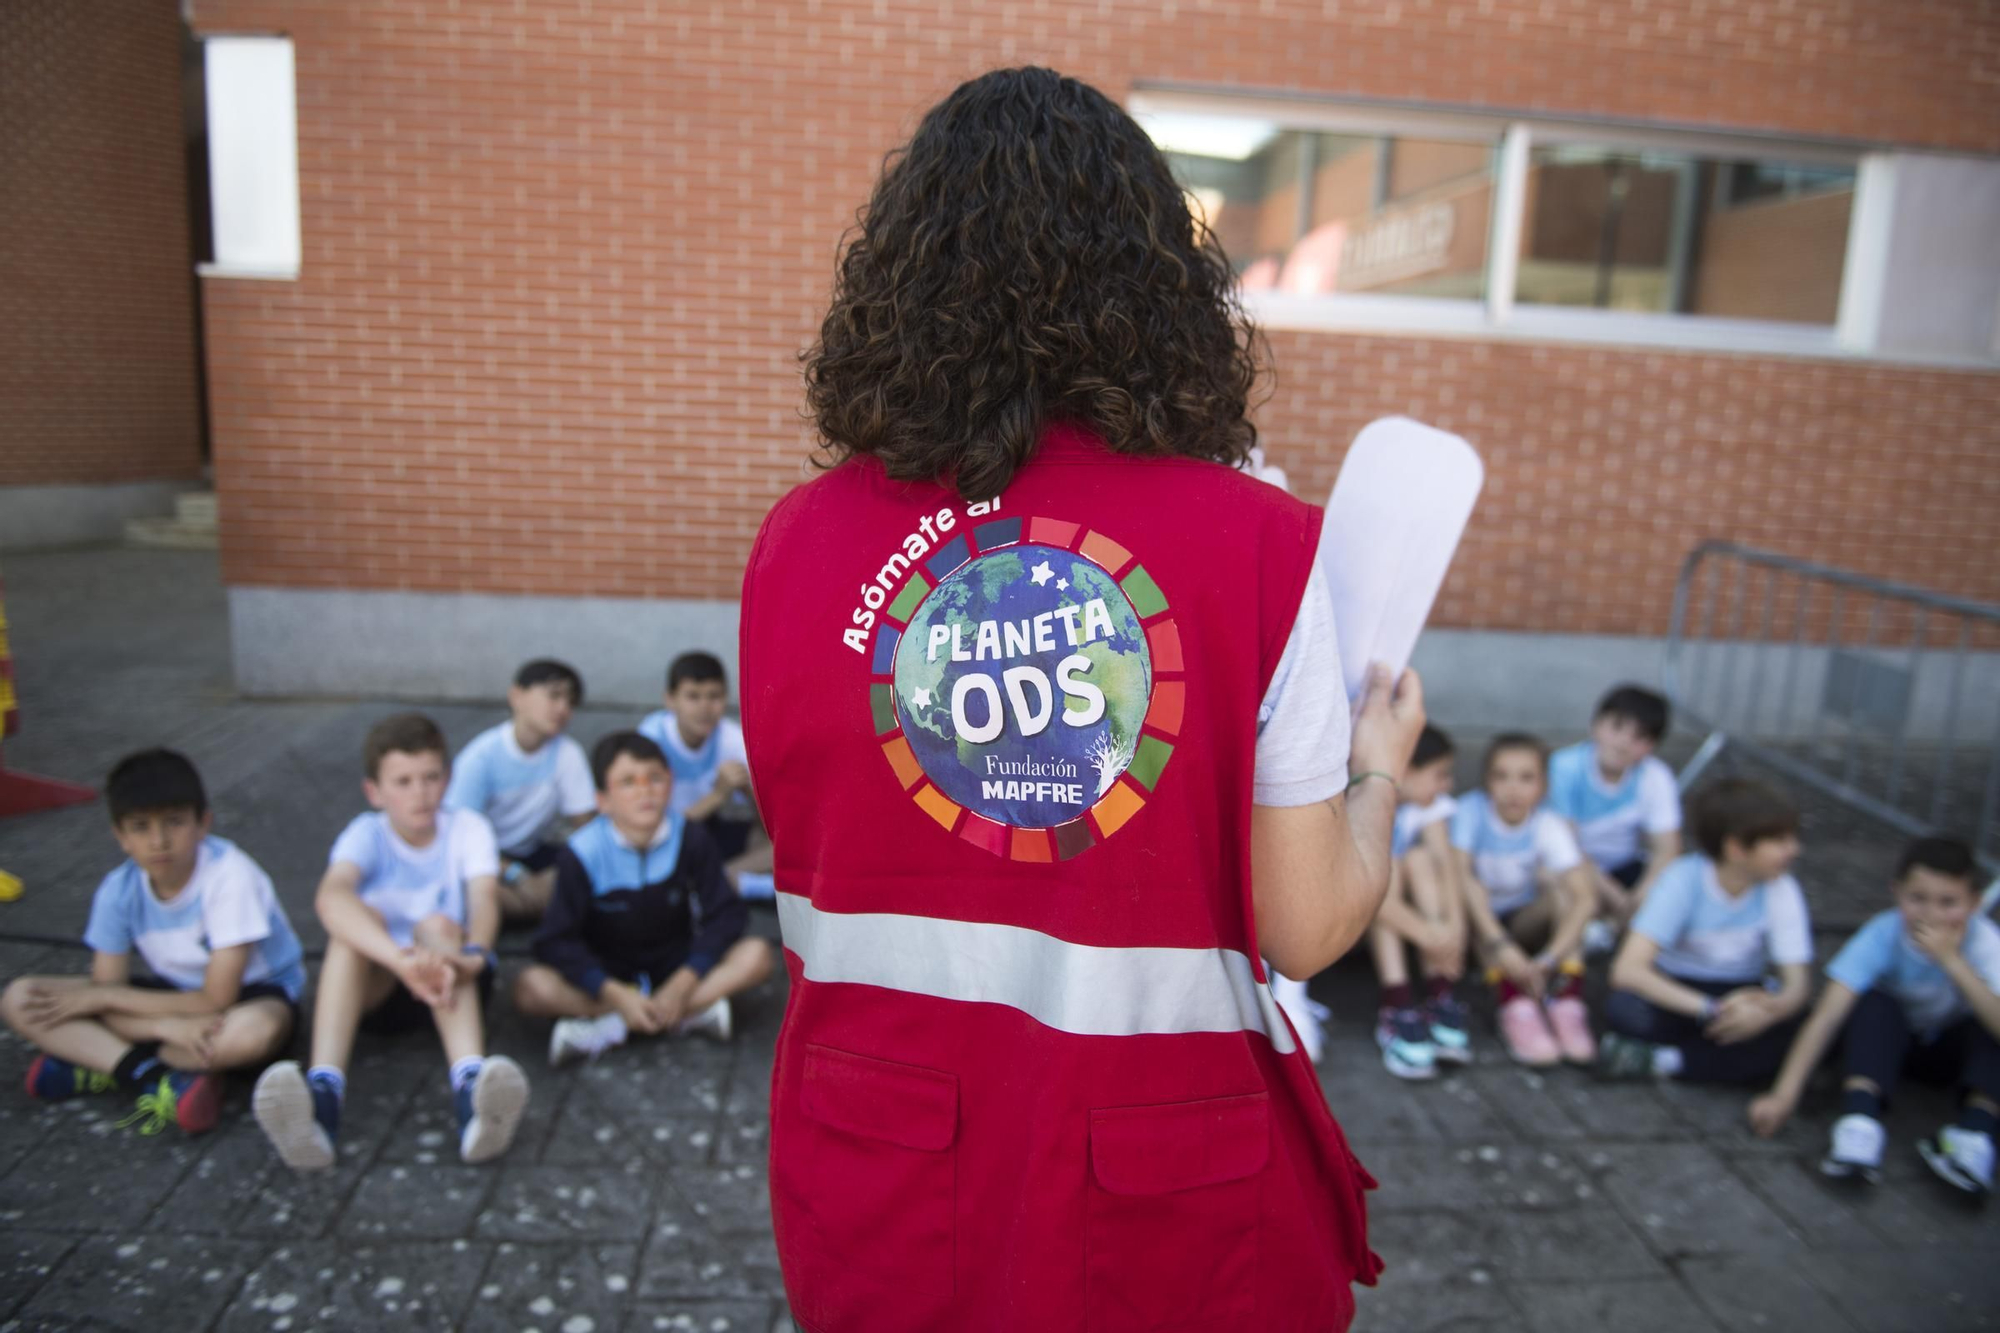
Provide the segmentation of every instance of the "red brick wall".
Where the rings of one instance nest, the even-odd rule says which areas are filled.
[[[1990,75],[2000,57],[2000,10],[1948,0],[1829,4],[1497,0],[1492,6],[1273,4],[814,2],[681,6],[626,0],[428,3],[197,0],[196,24],[207,31],[286,31],[297,39],[305,259],[298,283],[210,281],[205,286],[226,576],[232,583],[729,598],[761,514],[805,470],[796,354],[817,328],[841,230],[865,198],[882,156],[955,81],[995,64],[1049,62],[1122,97],[1137,80],[1178,80],[1665,119],[2000,151]],[[1487,452],[1493,481],[1440,612],[1445,623],[1549,630],[1659,631],[1675,563],[1698,536],[1731,535],[1970,593],[2000,595],[1984,545],[1997,498],[1990,451],[2000,378],[1795,361],[1458,342],[1279,334],[1277,394],[1259,414],[1274,457],[1316,498],[1329,485],[1339,449],[1368,418],[1400,410],[1464,431]]]
[[[193,477],[201,464],[194,295],[186,209],[179,14],[172,0],[8,0],[0,6],[0,486],[122,482]]]

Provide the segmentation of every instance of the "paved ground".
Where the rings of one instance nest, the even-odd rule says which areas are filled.
[[[368,1046],[356,1067],[340,1165],[328,1178],[299,1182],[271,1160],[236,1088],[223,1128],[202,1140],[140,1139],[113,1124],[125,1107],[108,1099],[41,1108],[14,1093],[29,1053],[0,1037],[0,1328],[256,1329],[452,1327],[557,1331],[787,1328],[764,1196],[765,1092],[783,982],[746,1000],[736,1045],[654,1045],[557,1075],[541,1069],[542,1035],[503,1011],[493,1044],[523,1060],[536,1080],[531,1114],[514,1152],[496,1168],[464,1168],[451,1150],[443,1076],[428,1038]],[[1741,1129],[1741,1097],[1697,1089],[1596,1086],[1581,1074],[1530,1075],[1506,1065],[1489,1039],[1471,1069],[1426,1088],[1396,1084],[1380,1072],[1367,1033],[1371,982],[1352,962],[1314,983],[1338,1016],[1322,1078],[1332,1105],[1384,1189],[1374,1197],[1373,1243],[1390,1264],[1379,1289],[1362,1294],[1360,1329],[1405,1330],[1934,1332],[2000,1327],[2000,1208],[1969,1212],[1931,1183],[1908,1145],[1947,1109],[1939,1096],[1910,1094],[1893,1118],[1889,1180],[1867,1197],[1828,1190],[1811,1170],[1830,1117],[1825,1097],[1780,1141],[1758,1142]],[[266,864],[310,948],[320,941],[308,900],[327,845],[359,806],[359,738],[388,702],[241,702],[230,693],[223,607],[212,555],[101,550],[8,557],[5,570],[27,718],[9,765],[95,783],[116,755],[143,742],[177,745],[203,766],[221,829]],[[0,975],[80,966],[81,953],[32,938],[74,939],[92,887],[117,856],[94,805],[0,824],[0,865],[29,881],[26,898],[0,907]],[[1834,810],[1809,806],[1804,878],[1824,931],[1852,925],[1878,904],[1893,841]],[[499,716],[497,708],[432,709],[456,744]],[[584,742],[628,719],[591,710],[575,726]],[[494,663],[496,694],[512,664]]]

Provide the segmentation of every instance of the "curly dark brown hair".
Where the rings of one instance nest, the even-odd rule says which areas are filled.
[[[892,155],[840,258],[833,300],[816,345],[804,355],[808,401],[831,465],[857,454],[874,456],[898,480],[935,479],[972,501],[992,498],[1030,457],[1046,420],[1071,419],[1093,428],[1117,452],[1241,462],[1257,439],[1246,409],[1265,356],[1261,340],[1241,309],[1231,267],[1212,231],[1191,211],[1162,154],[1130,116],[1096,89],[1046,68],[996,70],[963,84],[926,115],[911,141]]]

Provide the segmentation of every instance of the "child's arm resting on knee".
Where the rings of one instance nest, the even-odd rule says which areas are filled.
[[[360,869],[346,861],[336,861],[328,868],[316,892],[315,910],[328,935],[386,969],[401,975],[407,955],[405,950],[393,939],[379,914],[365,904],[359,895]]]
[[[212,950],[200,990],[160,990],[132,987],[126,984],[93,986],[99,997],[96,1012],[146,1017],[218,1015],[237,1002],[254,944],[248,943]]]
[[[1710,1016],[1713,999],[1704,992],[1676,981],[1655,965],[1661,945],[1650,937],[1634,931],[1627,934],[1614,959],[1610,979],[1612,988],[1632,993],[1662,1009],[1696,1019],[1705,1019]]]
[[[1806,1082],[1845,1024],[1859,997],[1843,983],[1829,980],[1810,1016],[1797,1034],[1771,1090],[1751,1102],[1747,1113],[1754,1132],[1766,1138],[1779,1131],[1796,1108]]]

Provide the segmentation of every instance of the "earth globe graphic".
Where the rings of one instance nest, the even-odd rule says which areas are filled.
[[[894,692],[902,730],[927,777],[952,800],[996,822],[1023,828],[1046,828],[1079,818],[1130,764],[1149,705],[1153,676],[1147,637],[1130,602],[1102,567],[1070,551],[1030,543],[983,554],[946,576],[921,602],[900,639],[894,659]]]

